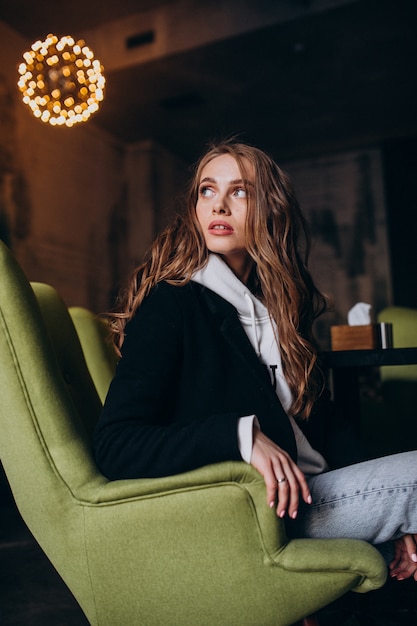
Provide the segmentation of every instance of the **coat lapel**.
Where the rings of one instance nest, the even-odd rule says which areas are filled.
[[[276,395],[272,387],[267,369],[261,363],[238,318],[235,307],[218,295],[209,289],[199,285],[203,299],[205,300],[210,311],[218,321],[218,326],[220,331],[232,350],[240,357],[243,362],[244,366],[251,370],[251,375],[257,379],[263,385],[268,384],[267,388],[270,388],[271,394]]]
[[[242,362],[242,367],[248,368],[253,379],[259,383],[260,388],[269,396],[271,404],[278,410],[270,414],[261,423],[261,430],[274,441],[282,441],[286,442],[285,448],[296,462],[297,456],[297,450],[293,430],[280,401],[271,383],[268,371],[261,363],[238,318],[235,307],[209,289],[198,284],[194,283],[200,291],[201,295],[210,311],[216,319],[220,331],[231,348],[240,358]]]

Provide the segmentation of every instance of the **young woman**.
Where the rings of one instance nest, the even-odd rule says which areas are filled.
[[[365,462],[352,454],[358,451],[347,430],[342,431],[325,394],[312,328],[315,318],[326,309],[326,300],[316,287],[307,268],[309,248],[306,225],[287,176],[264,151],[242,144],[228,142],[213,147],[200,159],[190,188],[185,211],[157,238],[143,264],[137,268],[113,318],[113,330],[121,358],[95,433],[95,455],[99,468],[111,479],[163,476],[187,471],[200,466],[227,460],[243,460],[251,464],[264,476],[268,506],[275,507],[279,518],[287,517],[289,533],[295,536],[362,538],[377,545],[394,540],[395,551],[390,573],[400,579],[412,576],[417,580],[417,452],[410,452]]]

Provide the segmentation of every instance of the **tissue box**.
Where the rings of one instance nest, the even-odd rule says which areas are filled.
[[[331,326],[331,346],[333,351],[344,350],[349,350],[372,349],[381,347],[381,333],[380,324],[369,324],[367,325],[345,325]]]

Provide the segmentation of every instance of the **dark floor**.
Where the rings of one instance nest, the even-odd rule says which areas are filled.
[[[86,626],[88,622],[73,597],[33,539],[19,515],[17,511],[3,474],[0,469],[0,626]],[[389,581],[383,589],[367,594],[358,594],[350,593],[320,612],[320,626],[417,626],[417,583],[409,580],[403,582]]]

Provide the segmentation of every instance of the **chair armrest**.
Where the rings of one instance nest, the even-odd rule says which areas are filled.
[[[387,570],[385,562],[381,554],[371,545],[365,541],[353,539],[293,539],[278,552],[274,556],[274,563],[289,571],[298,572],[322,572],[326,570],[330,572],[345,571],[358,572],[358,584],[351,590],[362,593],[379,588],[383,585],[387,577]]]
[[[128,502],[161,498],[167,498],[167,508],[173,500],[167,497],[194,491],[200,493],[204,490],[204,497],[209,509],[210,498],[219,499],[219,490],[214,488],[224,487],[224,501],[222,505],[224,509],[228,507],[233,493],[235,510],[231,511],[235,516],[236,500],[242,505],[242,524],[248,524],[247,511],[249,507],[252,512],[252,520],[256,524],[265,552],[273,554],[288,542],[283,521],[276,518],[275,510],[267,506],[264,480],[257,470],[247,463],[232,461],[205,466],[186,473],[161,478],[147,479],[134,479],[104,482],[98,479],[83,488],[81,500],[88,505],[104,506],[108,505],[117,506]]]
[[[383,559],[379,552],[369,544],[363,541],[350,539],[295,539],[289,542],[287,537],[283,520],[278,519],[274,510],[267,506],[265,486],[262,476],[249,464],[242,462],[225,462],[204,467],[182,474],[162,478],[110,481],[101,484],[90,503],[100,506],[108,504],[116,505],[134,501],[167,497],[167,512],[173,500],[168,497],[193,491],[199,492],[200,499],[204,492],[206,515],[210,515],[210,497],[219,498],[219,490],[212,487],[228,487],[223,506],[226,510],[230,503],[230,513],[236,523],[237,502],[242,503],[241,516],[237,523],[248,524],[248,505],[252,513],[251,522],[256,525],[263,548],[265,562],[272,566],[277,566],[289,571],[298,572],[348,571],[357,573],[358,581],[354,591],[364,592],[381,587],[386,578],[386,567]],[[230,488],[235,494],[232,503],[230,499]]]
[[[162,478],[113,481],[106,482],[97,487],[89,504],[116,506],[143,500],[166,498],[167,516],[171,506],[175,507],[175,495],[195,491],[199,502],[204,498],[206,516],[210,516],[213,509],[213,524],[217,523],[219,492],[219,488],[225,487],[224,500],[221,505],[225,516],[229,515],[236,524],[255,524],[263,549],[265,562],[272,566],[277,566],[285,570],[297,572],[329,572],[344,571],[357,572],[358,582],[354,590],[363,592],[378,588],[383,584],[386,578],[386,567],[383,559],[378,551],[366,542],[350,539],[296,539],[289,542],[287,536],[283,520],[277,518],[275,510],[267,506],[265,485],[262,476],[249,464],[242,462],[226,462],[207,466],[182,474]],[[252,513],[248,517],[248,509]]]
[[[262,476],[248,463],[231,461],[206,466],[184,473],[160,478],[130,479],[99,482],[99,488],[90,494],[91,502],[101,503],[135,497],[147,497],[180,490],[197,488],[220,483],[236,483],[248,485],[254,484],[258,486],[264,485]]]

